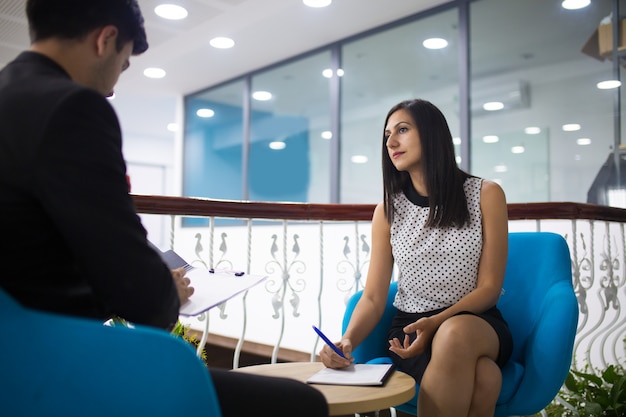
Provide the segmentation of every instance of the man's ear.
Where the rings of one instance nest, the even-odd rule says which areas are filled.
[[[116,48],[116,43],[119,32],[116,26],[111,25],[107,25],[99,29],[96,36],[96,51],[99,57],[100,56],[104,55],[109,48]]]

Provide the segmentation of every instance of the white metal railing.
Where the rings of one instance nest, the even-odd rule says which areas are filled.
[[[136,203],[152,239],[164,249],[171,247],[193,264],[210,268],[241,269],[249,273],[269,275],[266,282],[196,318],[182,318],[183,322],[202,333],[201,347],[211,333],[234,341],[233,369],[238,367],[240,354],[246,343],[267,346],[271,351],[271,363],[279,360],[282,350],[301,352],[314,360],[320,346],[311,326],[316,325],[333,339],[339,339],[345,302],[355,292],[363,288],[370,256],[370,220],[374,205],[330,205],[230,202],[177,198],[136,196]],[[611,363],[625,363],[626,312],[623,307],[626,296],[626,236],[624,230],[626,210],[573,203],[535,203],[522,205],[509,205],[510,231],[550,231],[561,234],[568,241],[572,262],[573,283],[579,303],[580,317],[574,351],[573,369],[600,369]],[[184,216],[200,217],[206,220],[206,226],[184,227],[181,220]]]

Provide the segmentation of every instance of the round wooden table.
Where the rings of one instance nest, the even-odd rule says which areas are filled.
[[[403,403],[411,399],[415,392],[415,380],[407,374],[394,370],[393,373],[387,380],[383,386],[352,386],[311,384],[311,386],[319,390],[326,398],[329,408],[329,415],[336,416],[367,412],[386,409]],[[303,382],[325,366],[320,362],[297,362],[291,363],[264,364],[244,367],[233,370],[234,371],[261,375],[291,378]]]

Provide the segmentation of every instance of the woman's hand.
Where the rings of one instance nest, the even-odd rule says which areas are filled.
[[[402,342],[397,338],[388,341],[390,345],[389,350],[393,352],[404,359],[416,356],[420,354],[424,351],[427,344],[432,338],[440,324],[439,320],[434,316],[423,318],[413,323],[408,325],[404,328],[405,336]],[[416,338],[410,343],[411,338],[410,335],[414,333]]]
[[[352,364],[354,360],[351,356],[352,349],[352,345],[349,339],[343,339],[334,345],[344,353],[345,358],[343,358],[339,355],[328,345],[324,344],[319,354],[322,362],[326,367],[336,369],[344,368]]]

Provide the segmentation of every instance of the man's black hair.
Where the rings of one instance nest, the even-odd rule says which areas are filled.
[[[93,30],[108,25],[117,27],[119,34],[116,46],[120,51],[127,42],[133,41],[133,55],[141,54],[148,49],[148,45],[144,25],[144,19],[140,10],[137,0],[27,0],[26,7],[26,14],[28,18],[31,42],[39,41],[55,37],[67,39],[80,39]]]

